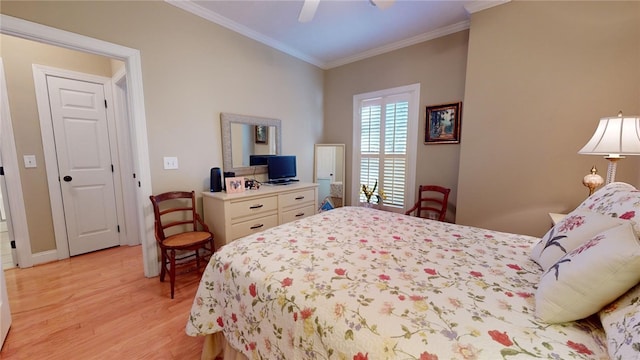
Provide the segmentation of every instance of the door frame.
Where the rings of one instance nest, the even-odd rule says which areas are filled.
[[[0,153],[4,161],[2,161],[5,171],[5,180],[7,189],[12,189],[4,194],[8,199],[12,220],[14,240],[16,241],[16,250],[18,257],[18,264],[22,267],[31,267],[33,264],[31,254],[30,240],[24,206],[24,200],[18,164],[18,160],[9,105],[3,61],[0,56],[0,91],[2,94],[0,101]]]
[[[120,245],[125,245],[124,235],[126,231],[125,226],[120,164],[118,156],[118,148],[115,122],[114,105],[112,90],[112,83],[110,78],[42,65],[32,64],[33,74],[43,147],[54,230],[56,246],[56,259],[46,259],[50,260],[59,260],[69,258],[70,254],[66,220],[64,209],[62,189],[60,185],[60,178],[51,111],[49,92],[47,86],[47,76],[59,77],[79,81],[101,84],[104,90],[104,95],[107,102],[106,114],[111,161],[113,166],[112,176],[114,184],[114,193],[116,204],[116,215],[117,221],[123,231],[118,232],[118,241]]]
[[[133,246],[141,243],[138,235],[139,231],[139,226],[136,215],[137,209],[135,184],[137,180],[137,176],[133,162],[131,157],[127,155],[132,153],[132,139],[131,135],[134,131],[131,125],[129,110],[127,91],[127,76],[124,67],[114,74],[112,78],[116,133],[119,158],[122,189],[124,216],[124,240],[127,245]]]
[[[156,243],[153,233],[153,214],[152,207],[148,199],[152,193],[150,164],[148,146],[146,119],[143,90],[141,56],[139,50],[96,39],[9,16],[0,13],[0,33],[75,50],[96,54],[124,61],[128,77],[127,81],[130,112],[133,127],[132,140],[132,160],[138,176],[138,188],[136,193],[139,234],[142,245],[144,272],[146,277],[153,277],[159,274],[159,266]],[[16,167],[10,170],[18,172],[17,153],[12,161]],[[19,255],[30,259],[32,255],[29,247],[28,254]],[[24,213],[24,201],[21,201],[22,210]],[[28,236],[22,242],[30,242]],[[15,155],[15,143],[12,149]],[[18,189],[11,189],[12,194]],[[21,190],[17,196],[22,196]],[[21,244],[21,249],[26,244]]]

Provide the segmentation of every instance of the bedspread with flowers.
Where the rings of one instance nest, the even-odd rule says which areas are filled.
[[[230,344],[251,359],[447,359],[608,359],[604,334],[597,320],[590,319],[562,324],[550,325],[537,321],[534,315],[534,293],[542,271],[529,257],[530,248],[540,239],[532,237],[498,232],[423,219],[361,207],[344,207],[282,225],[235,241],[220,248],[212,258],[201,280],[186,327],[187,334],[194,336],[222,331]]]

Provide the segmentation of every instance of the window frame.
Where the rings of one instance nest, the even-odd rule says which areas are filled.
[[[420,83],[354,95],[353,98],[353,138],[352,142],[353,146],[352,158],[351,191],[351,203],[354,207],[359,205],[360,186],[359,181],[360,177],[361,155],[361,116],[360,112],[362,102],[370,99],[391,97],[403,94],[407,94],[409,99],[409,108],[407,130],[407,164],[405,176],[405,185],[404,204],[403,208],[382,206],[384,210],[403,213],[413,205],[415,194],[415,181],[417,153],[420,99]]]

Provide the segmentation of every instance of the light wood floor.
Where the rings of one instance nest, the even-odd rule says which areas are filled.
[[[168,279],[162,284],[158,278],[144,278],[141,246],[123,246],[27,269],[12,269],[5,271],[9,299],[13,322],[0,355],[1,359],[199,359],[204,338],[186,336],[185,330],[190,308],[201,276],[196,272],[178,274],[176,280],[175,299],[170,299],[170,289]]]

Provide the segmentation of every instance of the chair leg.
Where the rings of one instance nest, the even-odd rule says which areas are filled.
[[[161,250],[161,266],[160,281],[163,282],[164,282],[165,278],[166,270],[167,259],[166,250]]]
[[[198,273],[200,270],[200,264],[199,249],[196,249],[195,251],[196,265],[196,269]]]
[[[175,250],[171,250],[169,255],[170,259],[170,266],[169,271],[170,279],[171,295],[171,299],[175,298],[174,297],[174,293],[175,275],[176,270],[175,267]]]

